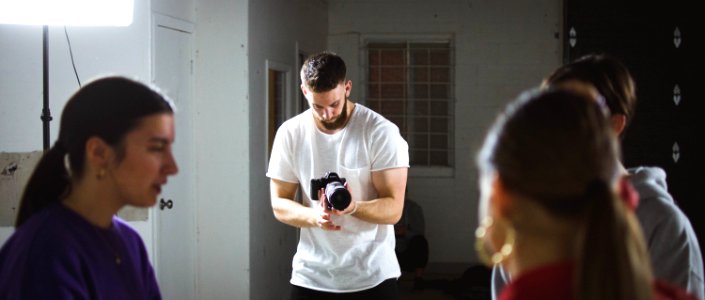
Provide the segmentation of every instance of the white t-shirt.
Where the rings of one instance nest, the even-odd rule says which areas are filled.
[[[301,184],[304,205],[320,209],[318,200],[310,200],[310,180],[323,177],[327,172],[335,172],[346,181],[354,201],[365,201],[378,198],[371,180],[371,172],[392,168],[409,167],[408,145],[400,135],[398,127],[375,112],[357,103],[346,128],[334,134],[326,134],[317,129],[310,109],[287,121],[278,129],[273,146],[267,176],[274,179]],[[293,259],[291,284],[306,288],[329,292],[354,292],[369,289],[387,279],[399,277],[401,273],[394,251],[395,243],[393,225],[372,224],[349,215],[333,217],[333,223],[342,227],[340,231],[326,231],[316,227],[302,228],[297,251]]]

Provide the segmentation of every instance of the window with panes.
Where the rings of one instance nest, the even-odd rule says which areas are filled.
[[[396,124],[409,145],[410,158],[412,166],[443,167],[453,167],[453,70],[451,45],[449,41],[437,42],[406,42],[369,42],[366,47],[366,105]]]

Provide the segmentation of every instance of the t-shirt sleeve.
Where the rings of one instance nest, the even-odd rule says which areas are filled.
[[[409,167],[409,158],[408,145],[401,135],[397,126],[389,121],[382,123],[373,130],[371,141],[372,158],[371,171],[376,171],[393,168]]]
[[[267,177],[293,183],[299,183],[292,164],[293,160],[293,151],[292,144],[293,146],[292,135],[287,131],[286,123],[280,127],[275,136],[273,143],[268,168],[266,175]]]

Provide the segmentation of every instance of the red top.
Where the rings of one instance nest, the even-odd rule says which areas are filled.
[[[532,269],[510,282],[500,295],[500,300],[531,299],[544,299],[548,300],[553,299],[573,299],[572,287],[573,267],[573,263],[569,261],[553,264]]]
[[[530,270],[511,282],[500,295],[499,300],[529,300],[540,299],[545,300],[558,299],[562,300],[573,299],[573,290],[572,286],[573,274],[573,263],[569,261],[565,261],[540,267]],[[653,286],[656,300],[697,300],[697,298],[674,286],[657,279]]]

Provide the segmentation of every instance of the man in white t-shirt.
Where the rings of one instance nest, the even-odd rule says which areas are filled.
[[[271,202],[275,218],[281,222],[301,229],[298,247],[293,259],[291,299],[398,299],[397,279],[401,273],[395,254],[394,224],[400,219],[403,209],[409,162],[408,145],[400,135],[398,127],[380,115],[365,107],[348,100],[353,83],[346,78],[345,62],[338,56],[329,52],[323,52],[308,57],[301,70],[301,89],[311,108],[288,120],[278,129],[274,142],[267,174],[270,179]],[[324,192],[325,188],[311,189],[311,179],[323,179],[328,172],[335,172],[344,182],[352,200],[347,207],[331,208]],[[302,203],[294,201],[298,187],[302,188]]]

